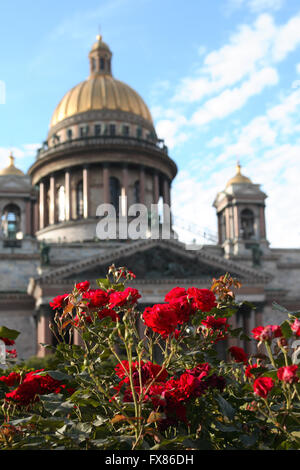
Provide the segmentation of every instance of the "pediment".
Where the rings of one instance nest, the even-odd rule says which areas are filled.
[[[61,268],[50,270],[34,280],[35,283],[48,284],[56,284],[60,281],[78,281],[84,279],[93,280],[105,276],[110,265],[125,266],[136,274],[137,281],[147,281],[188,280],[193,279],[202,280],[220,276],[228,272],[233,276],[245,283],[267,283],[273,277],[269,274],[243,265],[235,261],[227,260],[222,257],[210,254],[203,249],[196,252],[187,250],[183,244],[175,240],[140,240],[125,245],[98,255],[67,265]]]
[[[19,177],[9,176],[10,177],[5,176],[7,177],[2,177],[0,180],[0,192],[5,192],[6,190],[11,192],[13,190],[17,192],[24,191],[24,190],[28,191],[31,189],[31,185],[29,181]]]

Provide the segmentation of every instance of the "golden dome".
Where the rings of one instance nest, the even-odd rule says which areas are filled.
[[[50,127],[54,126],[65,119],[78,114],[93,110],[118,110],[132,113],[141,117],[153,125],[151,114],[147,106],[139,94],[126,84],[113,78],[111,74],[111,53],[107,44],[102,41],[102,36],[97,36],[97,41],[93,46],[89,54],[90,62],[90,69],[91,73],[88,79],[80,83],[70,90],[62,99],[56,108],[51,119]]]
[[[236,168],[236,175],[228,181],[228,182],[226,186],[227,187],[233,184],[252,184],[252,182],[248,177],[244,176],[241,172],[241,166],[239,162],[238,161]]]
[[[115,79],[109,75],[99,75],[90,78],[82,82],[73,88],[65,95],[56,108],[52,117],[50,126],[52,127],[63,120],[73,115],[92,110],[119,110],[133,113],[152,123],[152,118],[148,108],[140,96],[130,87],[124,83]]]
[[[11,153],[9,157],[10,161],[10,165],[5,168],[1,170],[0,171],[0,176],[9,175],[25,176],[23,172],[14,166],[14,158],[12,154]]]

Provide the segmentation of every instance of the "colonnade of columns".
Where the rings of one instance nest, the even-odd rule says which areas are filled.
[[[55,224],[58,219],[57,194],[56,185],[56,174],[51,175],[42,179],[39,183],[39,194],[38,215],[39,222],[38,227],[40,231],[47,226]],[[164,203],[171,205],[170,194],[170,180],[164,175],[156,171],[152,172],[153,178],[153,186],[152,203],[157,203],[161,195]],[[82,179],[83,215],[83,219],[92,216],[91,211],[90,191],[89,191],[92,168],[87,165],[82,168]],[[64,175],[65,219],[63,220],[68,221],[72,219],[72,201],[71,182],[72,174],[71,170],[67,168]],[[103,186],[103,198],[102,203],[111,203],[110,186],[111,166],[107,163],[102,166]],[[139,203],[146,204],[146,169],[142,164],[139,169]],[[125,162],[122,167],[121,178],[121,195],[128,196],[128,192],[130,177],[130,170]]]

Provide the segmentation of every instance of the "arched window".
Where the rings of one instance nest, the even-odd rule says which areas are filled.
[[[60,186],[58,190],[57,198],[58,202],[58,221],[61,222],[65,221],[66,217],[66,213],[65,215],[66,209],[65,190],[64,186]]]
[[[72,134],[73,136],[72,129],[68,129],[67,132],[67,136],[68,140],[72,140]]]
[[[100,59],[100,70],[104,70],[105,68],[105,60],[102,56]]]
[[[77,218],[82,218],[83,216],[83,181],[81,181],[77,184],[76,191],[76,210]]]
[[[20,210],[18,206],[14,204],[10,204],[4,208],[1,222],[3,234],[5,238],[10,239],[12,240],[17,238],[17,234],[20,230]]]
[[[124,137],[128,137],[129,136],[129,132],[130,130],[128,125],[123,125],[122,132]]]
[[[246,239],[251,239],[255,235],[254,224],[254,215],[251,209],[244,209],[241,213],[241,224],[242,238],[248,240]]]
[[[109,132],[110,136],[115,136],[116,134],[116,125],[114,124],[110,124],[109,127]]]
[[[119,213],[119,199],[121,192],[120,188],[120,184],[119,180],[115,177],[110,177],[110,201],[112,205],[113,205],[115,209],[117,214]]]
[[[101,125],[99,124],[95,124],[94,130],[95,132],[94,131],[95,136],[100,136],[101,134]]]
[[[136,203],[140,203],[140,181],[136,181],[134,184],[134,202]]]

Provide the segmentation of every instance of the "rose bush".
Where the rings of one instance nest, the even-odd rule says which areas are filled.
[[[234,291],[241,285],[228,274],[212,282],[211,290],[205,289],[176,287],[167,294],[164,303],[151,306],[140,311],[138,300],[142,297],[137,289],[124,285],[136,276],[125,268],[110,266],[106,279],[98,279],[98,289],[92,289],[88,281],[77,282],[72,292],[54,298],[50,304],[54,312],[54,320],[50,327],[57,340],[57,347],[45,346],[55,354],[55,370],[31,370],[18,364],[11,354],[7,361],[10,366],[0,373],[0,449],[175,449],[298,449],[300,441],[299,427],[300,421],[299,374],[297,355],[292,346],[299,335],[299,312],[286,312],[287,320],[280,325],[261,325],[253,329],[252,336],[258,347],[257,353],[249,356],[241,347],[233,346],[228,348],[226,361],[218,356],[216,345],[232,338],[249,340],[241,329],[232,329],[229,318],[244,306],[235,301]],[[6,345],[12,346],[19,333],[2,327],[0,333]],[[75,330],[81,344],[72,344]]]

